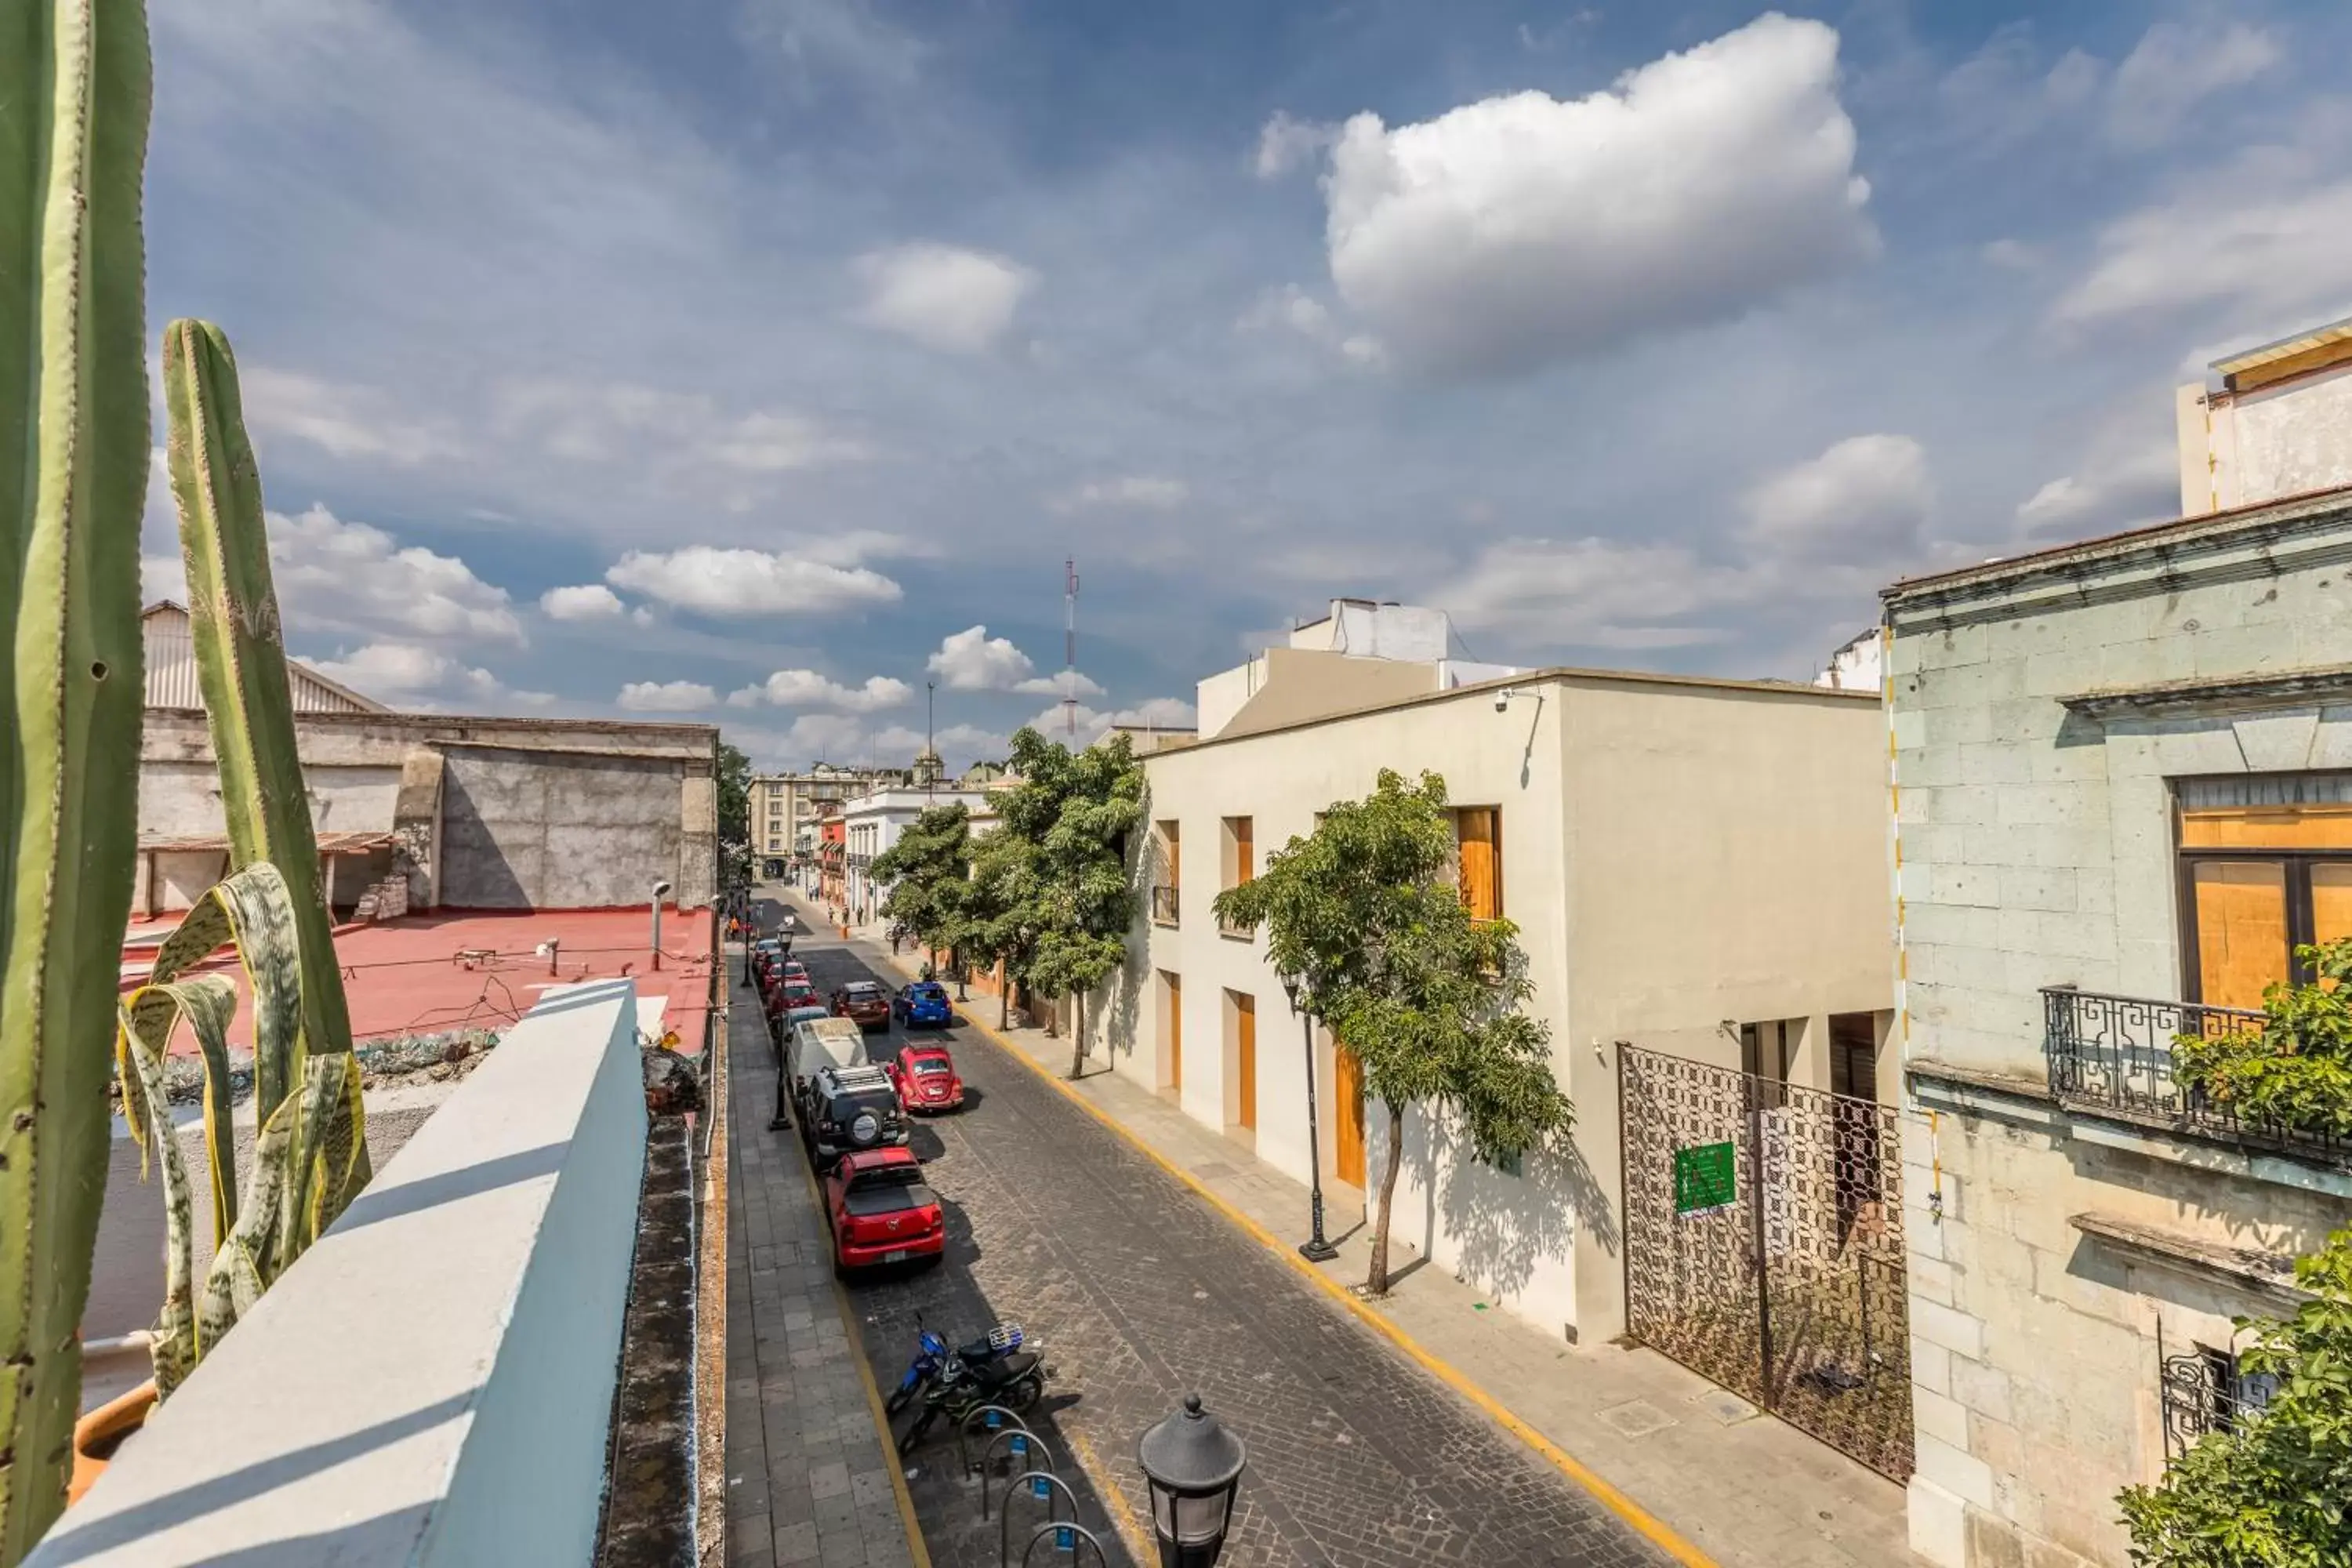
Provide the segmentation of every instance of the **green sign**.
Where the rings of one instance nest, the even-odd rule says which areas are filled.
[[[1679,1215],[1730,1205],[1736,1199],[1736,1152],[1733,1142],[1723,1142],[1676,1149],[1675,1155],[1675,1211]]]

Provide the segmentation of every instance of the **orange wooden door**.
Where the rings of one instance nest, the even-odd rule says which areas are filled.
[[[1334,1104],[1335,1170],[1339,1178],[1360,1188],[1366,1185],[1365,1110],[1360,1064],[1344,1046],[1334,1048]]]
[[[1181,975],[1164,972],[1167,984],[1168,1026],[1166,1037],[1168,1044],[1168,1080],[1170,1089],[1181,1090],[1182,1079],[1181,1068],[1181,1024],[1182,1016]]]
[[[1256,1126],[1255,1088],[1256,1082],[1255,1000],[1253,996],[1236,994],[1237,1125],[1254,1131]]]

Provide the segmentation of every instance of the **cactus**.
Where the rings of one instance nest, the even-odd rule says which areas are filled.
[[[247,867],[210,889],[158,950],[150,980],[122,1000],[116,1049],[125,1117],[144,1154],[161,1162],[166,1206],[166,1291],[152,1346],[159,1397],[168,1397],[202,1357],[335,1218],[369,1179],[362,1127],[360,1067],[349,1050],[315,1053],[296,1066],[302,1005],[295,903],[281,872],[267,861]],[[193,1192],[165,1095],[163,1067],[171,1034],[184,1016],[198,1042],[205,1073],[205,1125],[212,1184],[215,1256],[199,1301],[193,1278]],[[226,1033],[237,1001],[234,983],[221,974],[180,975],[226,942],[236,945],[255,998],[255,1086],[267,1079],[297,1087],[273,1105],[260,1105],[251,1189],[240,1202],[230,1129],[230,1065]]]
[[[129,912],[136,855],[136,782],[142,691],[138,543],[149,463],[140,205],[151,74],[143,11],[136,0],[0,0],[0,631],[8,640],[0,675],[0,1564],[20,1560],[62,1509],[80,1384],[78,1327],[86,1300],[110,1145],[105,1089],[121,937]]]
[[[304,779],[297,752],[291,696],[269,563],[259,477],[244,426],[234,356],[221,330],[208,322],[182,320],[166,328],[163,352],[171,486],[179,514],[190,601],[193,644],[213,740],[234,869],[266,861],[278,868],[292,900],[302,972],[302,1037],[283,1078],[256,1079],[257,1100],[265,1118],[300,1079],[302,1057],[313,1052],[350,1050],[351,1034]]]

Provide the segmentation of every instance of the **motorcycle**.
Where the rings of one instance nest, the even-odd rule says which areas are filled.
[[[1044,1384],[1055,1369],[1044,1364],[1039,1352],[1018,1350],[972,1366],[952,1352],[942,1359],[937,1374],[923,1393],[920,1410],[915,1421],[895,1443],[900,1459],[908,1457],[942,1415],[957,1427],[985,1405],[998,1405],[1017,1413],[1026,1410],[1043,1397]]]
[[[918,1351],[899,1381],[885,1399],[885,1415],[895,1417],[916,1394],[934,1380],[951,1353],[945,1338],[928,1329],[918,1313]],[[992,1326],[985,1335],[951,1352],[968,1365],[980,1365],[1021,1349],[1026,1337],[1021,1324],[1007,1321]]]

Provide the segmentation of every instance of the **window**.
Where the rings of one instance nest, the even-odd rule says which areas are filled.
[[[1502,917],[1503,899],[1499,810],[1489,806],[1459,809],[1454,813],[1458,852],[1457,881],[1461,900],[1475,921],[1488,921]]]
[[[1221,885],[1228,889],[1255,880],[1254,823],[1250,816],[1224,817],[1223,824]],[[1245,937],[1250,934],[1247,929],[1221,924],[1220,930],[1227,936]]]
[[[1156,923],[1177,925],[1180,917],[1181,857],[1181,835],[1179,823],[1171,818],[1155,822],[1156,847],[1159,858],[1159,879],[1151,889],[1151,915]]]
[[[2352,936],[2352,774],[2263,774],[2179,783],[2182,964],[2188,998],[2209,1005],[2257,1008],[2271,984],[2304,979],[2291,955],[2295,946]]]

